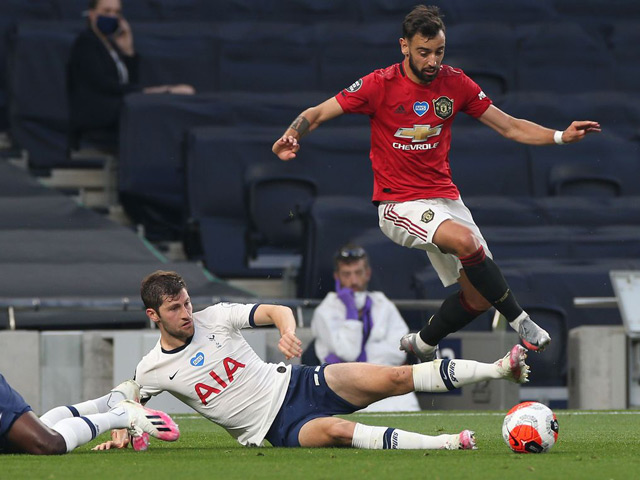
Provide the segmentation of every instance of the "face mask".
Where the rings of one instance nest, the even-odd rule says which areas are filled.
[[[96,27],[102,34],[106,35],[110,35],[117,31],[119,25],[119,21],[118,17],[115,17],[99,15],[96,20]]]
[[[357,310],[361,310],[365,305],[367,296],[367,292],[354,292],[354,297]]]

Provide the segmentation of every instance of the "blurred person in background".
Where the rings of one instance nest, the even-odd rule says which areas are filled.
[[[334,257],[334,275],[336,290],[328,293],[315,310],[311,322],[314,341],[308,348],[314,348],[316,356],[315,362],[303,358],[303,363],[318,365],[323,363],[358,362],[365,362],[383,365],[401,365],[407,362],[406,353],[399,350],[397,346],[397,336],[407,334],[409,330],[396,306],[381,291],[368,291],[368,285],[372,275],[368,255],[360,245],[348,244],[338,250]],[[416,411],[420,409],[417,398],[414,391],[404,395],[386,398],[367,407],[365,411]]]
[[[194,87],[186,84],[153,86],[141,88],[138,82],[138,72],[139,58],[135,50],[132,29],[122,13],[121,0],[90,0],[87,15],[87,28],[79,34],[73,45],[68,66],[68,87],[70,114],[70,139],[72,148],[77,148],[77,140],[84,135],[99,134],[109,144],[117,145],[118,123],[124,96],[129,93],[137,92],[150,93],[195,94]]]

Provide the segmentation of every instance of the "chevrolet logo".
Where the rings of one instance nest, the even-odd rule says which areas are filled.
[[[442,129],[442,124],[431,128],[431,125],[414,125],[413,128],[399,128],[394,136],[401,138],[410,138],[414,142],[423,142],[427,140],[431,137],[436,136],[440,134]]]

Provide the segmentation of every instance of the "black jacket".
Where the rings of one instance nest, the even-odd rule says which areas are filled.
[[[70,114],[70,126],[72,135],[89,130],[103,129],[116,131],[124,95],[131,92],[139,91],[138,82],[138,56],[125,56],[114,43],[112,46],[127,67],[129,75],[129,84],[120,84],[116,64],[105,45],[91,29],[87,28],[76,39],[72,47],[68,68],[68,87]]]

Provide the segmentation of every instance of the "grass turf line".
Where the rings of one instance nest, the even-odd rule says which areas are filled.
[[[351,449],[305,449],[243,448],[223,430],[200,417],[175,415],[183,434],[178,442],[166,443],[153,439],[148,452],[120,451],[92,452],[89,448],[109,437],[105,435],[67,455],[56,457],[38,457],[22,455],[0,455],[0,479],[115,479],[119,478],[154,479],[238,479],[267,478],[338,479],[343,478],[392,479],[424,477],[430,480],[469,479],[618,479],[634,478],[640,468],[640,440],[638,436],[640,412],[623,412],[631,415],[604,412],[580,412],[556,410],[560,426],[559,440],[550,453],[541,455],[512,454],[501,438],[502,412],[426,412],[421,415],[366,414],[352,415],[348,418],[372,425],[390,426],[432,435],[455,432],[467,428],[475,430],[480,450],[474,451],[371,451]]]

